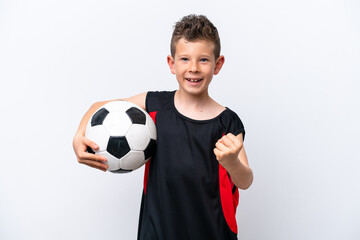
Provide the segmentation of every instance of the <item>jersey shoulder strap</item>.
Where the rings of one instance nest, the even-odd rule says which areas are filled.
[[[146,100],[146,108],[147,112],[152,112],[161,110],[169,108],[172,106],[173,96],[174,98],[175,91],[150,91],[147,93]]]

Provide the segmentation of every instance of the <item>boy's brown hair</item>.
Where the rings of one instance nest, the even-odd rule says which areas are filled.
[[[192,14],[190,15],[184,16],[181,20],[175,23],[171,41],[171,45],[170,47],[172,57],[175,57],[176,44],[178,40],[184,37],[186,41],[206,40],[214,42],[214,54],[216,60],[220,55],[220,48],[221,50],[220,40],[217,29],[210,21],[207,17],[203,15],[198,15]]]

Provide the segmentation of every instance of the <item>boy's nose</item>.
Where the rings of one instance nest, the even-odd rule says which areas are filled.
[[[198,72],[199,71],[199,67],[197,62],[195,61],[191,61],[189,68],[189,71],[192,72]]]

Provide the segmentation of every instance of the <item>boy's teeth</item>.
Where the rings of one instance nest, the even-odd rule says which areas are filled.
[[[197,82],[201,80],[199,79],[200,80],[191,79],[188,78],[187,80],[189,80],[191,82]]]

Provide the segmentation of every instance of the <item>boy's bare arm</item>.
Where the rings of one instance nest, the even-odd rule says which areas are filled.
[[[214,152],[219,162],[227,171],[230,175],[233,182],[237,187],[241,189],[245,189],[249,188],[253,181],[253,172],[249,166],[245,150],[243,144],[243,135],[242,133],[235,136],[230,133],[224,136],[215,144]]]
[[[90,118],[95,111],[105,104],[112,101],[119,100],[125,100],[135,104],[142,108],[146,110],[145,106],[146,92],[134,96],[129,98],[122,99],[118,99],[107,101],[103,101],[94,103],[85,114],[82,119],[80,123],[77,131],[73,139],[73,146],[78,162],[103,171],[107,171],[106,159],[105,157],[93,154],[87,153],[86,150],[88,146],[94,149],[98,149],[98,146],[96,144],[85,137],[85,132],[87,124]]]

